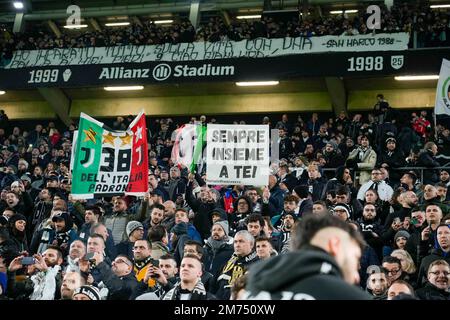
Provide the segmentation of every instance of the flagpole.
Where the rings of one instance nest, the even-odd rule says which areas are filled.
[[[433,113],[434,123],[434,133],[436,141],[437,141],[438,138],[437,125],[436,108]]]

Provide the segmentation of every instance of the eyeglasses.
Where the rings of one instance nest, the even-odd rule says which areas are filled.
[[[442,274],[447,277],[448,276],[450,275],[450,272],[444,271],[430,271],[429,274],[434,274],[432,275],[439,276],[437,275]]]
[[[114,262],[115,264],[120,263],[124,263],[130,266],[131,266],[131,263],[127,261],[121,259],[118,259],[114,260]]]
[[[400,269],[395,269],[393,270],[388,270],[388,274],[390,274],[394,275],[398,273],[399,271],[400,273]]]

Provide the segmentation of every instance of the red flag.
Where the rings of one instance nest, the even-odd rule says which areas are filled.
[[[141,196],[148,192],[148,153],[147,134],[145,113],[141,112],[130,125],[130,129],[133,133],[132,160],[130,174],[130,182],[129,182],[126,194],[131,195]]]

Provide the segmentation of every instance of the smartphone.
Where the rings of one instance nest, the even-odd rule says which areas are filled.
[[[87,253],[85,256],[85,260],[91,261],[91,259],[92,261],[95,253]]]
[[[159,266],[159,260],[155,259],[153,259],[152,258],[151,263],[153,266],[158,268]]]
[[[23,257],[21,260],[22,265],[31,265],[35,264],[35,258],[33,257]]]

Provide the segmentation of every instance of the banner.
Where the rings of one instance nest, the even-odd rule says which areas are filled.
[[[450,61],[442,58],[442,63],[440,71],[436,94],[435,109],[435,115],[450,115]]]
[[[332,52],[394,51],[408,50],[409,33],[394,33],[392,34],[361,35],[351,36],[333,36],[285,38],[272,39],[262,38],[238,41],[202,42],[137,46],[130,45],[126,46],[78,48],[16,51],[10,63],[4,67],[9,69],[44,66],[63,66],[109,64],[155,62],[170,62],[229,59],[245,57],[250,58],[263,58],[297,54],[302,54]]]
[[[195,172],[197,168],[197,165],[202,165],[202,157],[206,139],[206,127],[200,123],[194,124],[186,124],[174,131],[172,139],[174,143],[171,156],[173,164],[181,164],[187,167],[190,172]]]
[[[268,185],[269,175],[269,159],[270,161],[269,148],[270,142],[268,125],[222,125],[208,124],[207,129],[207,184],[242,185],[264,186]]]
[[[134,120],[126,131],[114,131],[107,128],[103,123],[96,120],[81,112],[73,164],[73,173],[72,196],[77,199],[87,199],[107,196],[126,195],[143,196],[148,190],[148,151],[145,116],[142,111]]]

